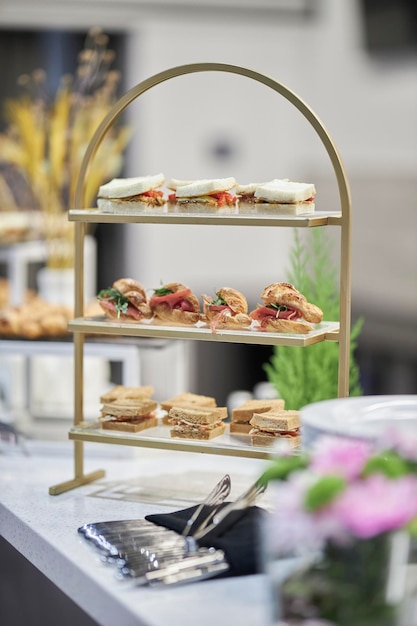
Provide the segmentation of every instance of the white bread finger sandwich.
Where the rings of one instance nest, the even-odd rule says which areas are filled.
[[[162,423],[167,425],[169,423],[169,411],[174,407],[201,407],[212,408],[217,406],[216,400],[214,397],[188,392],[183,392],[160,403],[160,408],[166,412],[166,415],[162,417]]]
[[[251,183],[245,184],[237,184],[235,189],[235,193],[240,204],[243,203],[254,204],[258,201],[255,196],[255,192],[258,188],[268,184],[268,182],[256,183]],[[287,181],[289,179],[282,179]]]
[[[301,441],[300,436],[300,420],[298,411],[275,409],[260,413],[254,413],[250,421],[252,428],[250,432],[251,441],[252,445],[261,446],[268,446],[273,444],[278,440],[286,440],[292,449],[299,446]]]
[[[101,425],[104,430],[112,430],[134,432],[139,432],[154,427],[158,425],[158,420],[156,414],[157,402],[151,399],[121,399],[102,404],[101,413]]]
[[[250,421],[255,413],[263,413],[275,409],[283,410],[285,405],[284,399],[252,399],[246,401],[241,405],[232,409],[231,420],[229,427],[230,434],[235,435],[249,435],[249,434],[253,427],[250,423]]]
[[[164,205],[165,201],[163,191],[159,189],[165,182],[164,174],[160,174],[121,179],[113,179],[109,182],[99,187],[97,202],[98,207],[102,212],[126,211],[151,207],[159,207]]]
[[[307,333],[314,329],[313,325],[321,322],[323,317],[323,313],[321,309],[315,305],[308,302],[304,295],[299,292],[291,283],[280,282],[282,283],[273,283],[265,287],[261,295],[264,304],[258,306],[255,310],[250,313],[251,318],[257,322],[256,330],[272,332],[303,334]]]
[[[201,407],[195,406],[183,407],[175,406],[170,409],[169,414],[169,420],[172,427],[170,431],[171,437],[178,438],[200,440],[210,440],[223,434],[226,429],[226,424],[222,421],[228,417],[227,407]]]
[[[149,304],[156,323],[179,325],[195,325],[200,319],[200,306],[198,298],[195,295],[186,285],[179,283],[168,283],[159,288],[154,290],[154,294],[149,298]]]
[[[136,322],[153,317],[148,301],[146,293],[142,285],[136,280],[129,278],[123,278],[114,282],[112,287],[101,290],[97,296],[97,301],[107,317],[113,320]]]
[[[167,184],[167,188],[172,191],[174,192],[178,189],[176,188],[192,184],[197,181],[190,179],[187,180],[183,179],[179,179],[171,178]],[[175,201],[175,193],[173,194],[173,198]],[[167,199],[171,201],[170,197]]]
[[[236,196],[229,192],[235,187],[237,181],[232,177],[217,179],[203,179],[192,181],[180,181],[173,179],[169,182],[175,193],[169,195],[169,202],[177,205],[182,208],[195,208],[202,207],[217,209],[224,206],[233,207],[236,205]]]
[[[315,185],[311,183],[301,183],[292,181],[285,179],[275,179],[257,187],[254,192],[254,201],[259,210],[275,211],[279,213],[293,214],[297,215],[314,213],[315,208],[314,200],[316,193]]]
[[[252,320],[248,314],[248,306],[246,298],[242,293],[232,288],[225,287],[218,290],[214,299],[206,295],[202,295],[203,305],[203,315],[202,320],[208,322],[213,333],[220,329],[227,329],[238,330],[250,327]]]

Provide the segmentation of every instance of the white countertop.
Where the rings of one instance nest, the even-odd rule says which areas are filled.
[[[228,471],[232,480],[231,498],[236,497],[259,475],[265,465],[264,461],[188,453],[141,449],[132,451],[120,446],[86,445],[85,472],[106,469],[106,475],[103,479],[58,496],[49,496],[48,489],[51,485],[73,478],[72,443],[29,442],[29,455],[24,455],[14,446],[0,448],[0,534],[101,626],[113,626],[117,624],[142,626],[191,625],[207,626],[268,624],[268,588],[263,575],[210,580],[171,588],[155,588],[135,587],[115,579],[113,569],[100,562],[97,555],[76,531],[84,523],[118,519],[143,518],[146,514],[176,510],[200,502],[219,479]],[[261,504],[268,505],[266,493]]]

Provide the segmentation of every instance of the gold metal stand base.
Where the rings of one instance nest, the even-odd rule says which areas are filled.
[[[75,478],[71,480],[60,483],[49,488],[49,495],[58,495],[60,494],[81,486],[92,482],[101,478],[105,476],[105,470],[97,470],[97,471],[84,475]]]

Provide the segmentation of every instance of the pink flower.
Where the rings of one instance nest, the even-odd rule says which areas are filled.
[[[417,476],[407,476],[394,480],[378,474],[373,474],[362,481],[348,485],[347,489],[334,501],[328,509],[327,514],[332,517],[334,516],[353,536],[364,539],[372,537],[378,534],[403,527],[417,516]]]
[[[378,442],[379,447],[382,449],[390,449],[394,450],[405,459],[417,462],[417,436],[409,430],[402,430],[397,427],[393,427],[386,430]]]
[[[335,437],[323,437],[318,442],[312,457],[310,466],[313,471],[320,475],[333,474],[338,474],[342,476],[347,480],[351,480],[357,478],[360,474],[373,449],[370,443],[360,440],[354,440]]]

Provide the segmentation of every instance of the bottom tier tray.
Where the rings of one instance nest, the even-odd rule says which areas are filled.
[[[121,431],[115,432],[110,432],[103,430],[98,422],[83,422],[78,426],[72,428],[69,432],[70,440],[123,445],[152,448],[196,452],[229,456],[241,456],[251,458],[269,459],[273,454],[273,448],[269,447],[253,446],[248,435],[230,435],[228,427],[224,434],[209,441],[171,438],[169,426],[161,425],[136,433],[125,432]]]

